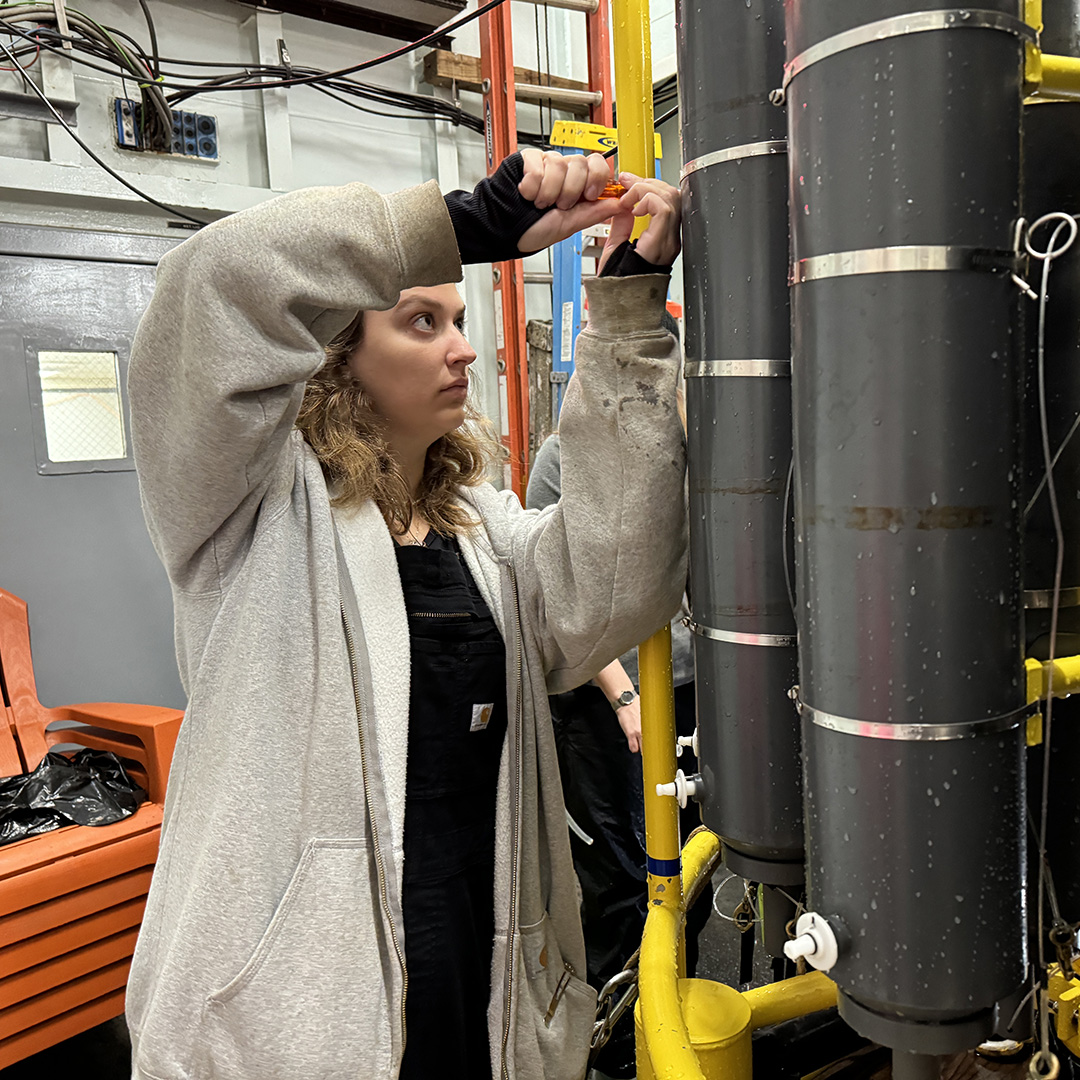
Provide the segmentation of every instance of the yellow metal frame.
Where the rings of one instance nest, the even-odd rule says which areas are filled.
[[[1053,663],[1052,686],[1054,698],[1062,698],[1080,692],[1080,656],[1069,656],[1055,659]],[[1045,699],[1051,676],[1051,663],[1029,658],[1025,662],[1027,704],[1034,704]],[[1027,720],[1027,746],[1041,745],[1043,735],[1042,713],[1036,711]]]
[[[618,108],[617,125],[620,169],[644,178],[652,177],[654,173],[654,125],[649,0],[611,0],[613,38],[615,99]],[[638,218],[631,238],[638,238],[648,225],[648,217]]]
[[[677,908],[662,902],[653,904],[648,911],[639,959],[639,1001],[635,1012],[638,1041],[638,1080],[752,1080],[751,1036],[754,1030],[836,1005],[837,986],[823,973],[816,972],[744,992],[708,980],[679,978],[679,946],[687,903]],[[721,844],[715,834],[701,828],[692,835],[683,851],[682,891],[687,898],[698,892],[697,886],[719,862]]]
[[[1080,58],[1043,53],[1038,45],[1026,44],[1025,49],[1025,90],[1030,99],[1038,101],[1080,101]],[[1042,11],[1042,0],[1025,0],[1025,21],[1041,34],[1043,28]]]
[[[1073,1055],[1080,1056],[1080,997],[1080,981],[1077,977],[1080,961],[1073,961],[1073,971],[1065,973],[1059,964],[1051,964],[1048,968],[1048,993],[1050,1000],[1056,1003],[1055,1024],[1057,1037]]]

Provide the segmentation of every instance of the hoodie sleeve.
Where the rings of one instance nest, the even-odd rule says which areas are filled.
[[[539,515],[521,510],[513,541],[520,596],[529,623],[537,628],[550,694],[580,685],[611,661],[667,623],[679,605],[686,581],[687,531],[684,490],[685,440],[675,401],[680,357],[677,342],[660,324],[667,287],[666,275],[651,274],[588,281],[589,323],[577,339],[575,374],[569,384],[560,417],[561,499]]]
[[[153,542],[175,586],[186,591],[218,591],[248,542],[263,499],[293,428],[306,382],[324,363],[323,346],[350,323],[359,310],[391,308],[404,288],[456,281],[462,276],[453,227],[438,185],[433,182],[385,197],[362,184],[300,190],[278,197],[210,225],[168,254],[159,265],[154,296],[142,319],[132,349],[129,377],[133,444],[143,506]]]

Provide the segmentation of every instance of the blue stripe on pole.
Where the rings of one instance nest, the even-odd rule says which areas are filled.
[[[681,871],[681,860],[677,858],[668,860],[655,859],[651,856],[647,856],[647,869],[649,874],[661,877],[675,877],[680,875]]]

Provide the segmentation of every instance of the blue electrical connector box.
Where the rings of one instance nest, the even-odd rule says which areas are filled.
[[[218,139],[216,118],[212,116],[179,110],[172,110],[172,139],[171,154],[214,161],[218,158]],[[120,148],[135,151],[143,151],[149,149],[142,144],[139,121],[140,102],[130,99],[114,99],[114,108],[117,143]]]

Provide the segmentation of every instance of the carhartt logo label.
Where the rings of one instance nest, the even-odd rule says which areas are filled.
[[[494,703],[473,705],[472,718],[470,728],[470,732],[484,731],[488,725],[494,708]]]

